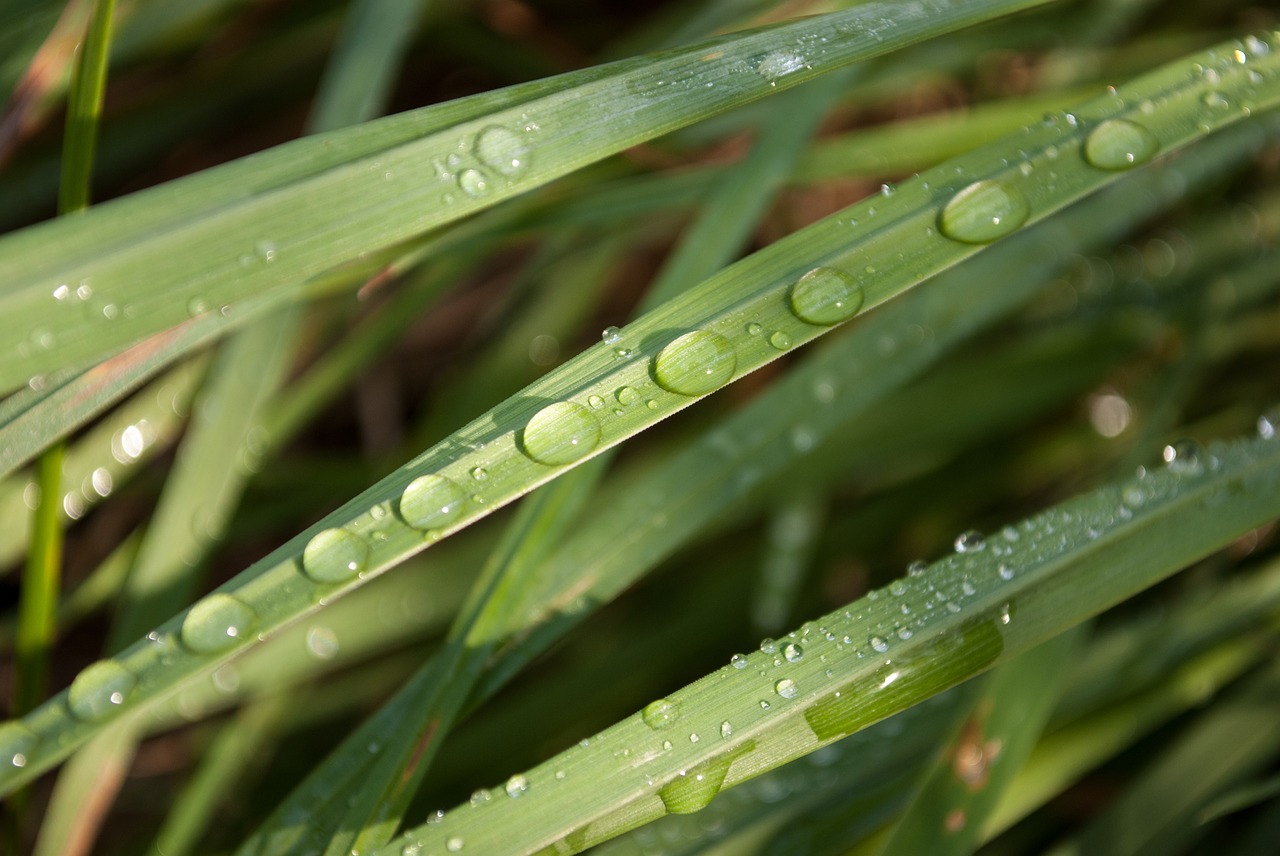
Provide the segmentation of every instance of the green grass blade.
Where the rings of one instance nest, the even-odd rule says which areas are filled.
[[[49,657],[57,631],[56,613],[61,585],[62,551],[61,491],[64,453],[62,445],[58,444],[39,458],[35,483],[40,496],[31,515],[31,544],[24,570],[15,645],[14,710],[19,716],[33,709],[46,697],[48,689]]]
[[[562,840],[572,853],[664,814],[697,811],[720,791],[845,736],[1032,647],[1162,579],[1280,513],[1280,441],[1262,438],[1215,445],[1195,456],[1186,452],[1173,466],[1076,498],[982,541],[970,539],[963,550],[934,564],[924,573],[811,622],[773,647],[747,655],[743,669],[729,665],[523,775],[528,794],[488,806],[455,810],[438,823],[417,828],[381,852],[389,854],[415,844],[426,851],[462,846],[491,854],[540,852]],[[910,606],[913,618],[904,620],[900,605]],[[662,739],[680,737],[668,751]],[[732,723],[727,737],[721,720]]]
[[[58,367],[96,359],[188,318],[193,301],[221,307],[262,291],[288,286],[368,252],[376,252],[516,195],[644,140],[852,63],[973,23],[1033,5],[1040,0],[986,0],[960,8],[937,0],[917,0],[884,8],[877,4],[719,40],[650,59],[632,60],[470,98],[298,142],[100,207],[72,223],[40,225],[0,240],[0,254],[10,275],[0,296],[0,335],[21,344],[0,366],[0,389],[11,389]],[[49,296],[60,284],[90,283],[95,297],[82,311],[53,312]],[[584,110],[587,103],[610,106],[608,111]]]
[[[220,590],[219,596],[235,597],[261,633],[296,619],[427,546],[562,472],[566,465],[586,459],[691,404],[717,386],[781,356],[780,344],[800,345],[832,327],[804,322],[788,308],[793,285],[816,265],[834,271],[834,281],[860,284],[866,309],[912,287],[921,277],[974,255],[981,246],[945,237],[940,232],[989,238],[992,226],[1010,230],[1024,221],[1016,207],[998,218],[957,216],[956,206],[1025,197],[1028,223],[1114,181],[1125,171],[1096,168],[1082,157],[1087,142],[1092,151],[1124,115],[1138,116],[1165,152],[1203,136],[1201,125],[1224,127],[1243,117],[1234,111],[1204,112],[1207,81],[1186,74],[1193,63],[1220,70],[1215,86],[1257,109],[1280,99],[1280,83],[1267,64],[1280,65],[1280,50],[1257,56],[1255,66],[1236,62],[1233,43],[1155,72],[1079,108],[1071,119],[1061,117],[921,175],[889,194],[868,200],[775,244],[629,325],[614,343],[597,345],[428,451],[276,550]],[[181,630],[190,613],[170,620],[156,631],[161,643],[141,642],[82,678],[80,688],[110,674],[132,684],[131,707],[158,695],[236,652],[244,636],[211,655],[186,647]],[[32,714],[25,723],[46,742],[9,781],[18,782],[38,772],[99,728],[101,723],[72,718],[57,698]],[[238,606],[217,612],[210,606],[196,609],[188,634],[247,616]],[[956,315],[933,317],[931,326],[944,330],[963,320],[970,307],[956,307]],[[1051,185],[1022,174],[1040,169],[1058,176]],[[878,277],[859,282],[844,270],[864,271],[875,267]],[[854,305],[848,298],[834,307],[850,315]],[[1141,105],[1156,98],[1161,105],[1148,115]],[[628,349],[630,359],[618,359],[615,348]],[[606,395],[618,405],[602,412]],[[766,335],[753,335],[755,322]],[[1261,84],[1250,74],[1261,69]]]

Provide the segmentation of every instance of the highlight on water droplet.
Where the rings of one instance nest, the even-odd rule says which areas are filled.
[[[327,583],[343,582],[360,573],[365,567],[368,559],[369,549],[365,542],[353,533],[338,527],[317,533],[308,543],[303,553],[302,562],[303,569],[307,576],[318,582]]]
[[[794,681],[788,678],[784,678],[775,683],[775,691],[779,696],[789,699],[793,698],[797,695],[799,690]]]
[[[509,177],[515,177],[526,171],[530,165],[529,149],[522,137],[507,128],[495,125],[484,129],[478,134],[474,148],[475,155],[484,164]]]
[[[1135,122],[1125,119],[1110,119],[1101,123],[1089,133],[1084,145],[1084,157],[1089,164],[1100,169],[1112,171],[1126,170],[1147,162],[1157,153],[1160,147],[1158,138],[1147,128]]]
[[[183,620],[180,635],[184,646],[196,653],[208,654],[217,653],[233,646],[253,631],[257,624],[257,615],[249,605],[228,594],[218,592],[209,595],[194,605]]]
[[[698,330],[684,334],[667,345],[654,359],[653,368],[654,380],[665,390],[678,394],[694,396],[707,394],[722,386],[732,378],[737,364],[737,357],[733,347],[724,337],[714,333]]]
[[[793,663],[798,662],[804,657],[803,649],[800,645],[793,643],[789,643],[783,647],[783,654],[786,660]]]
[[[39,742],[37,735],[29,729],[14,720],[0,726],[0,770],[6,765],[19,768],[25,767],[30,757],[34,752]]]
[[[678,704],[667,699],[663,698],[650,703],[641,712],[643,721],[650,727],[656,730],[669,727],[679,719],[680,713]]]
[[[969,530],[960,534],[955,540],[955,550],[959,553],[966,553],[975,552],[983,548],[985,542],[983,534],[976,530]]]
[[[838,269],[827,267],[817,267],[800,278],[791,289],[789,300],[791,310],[801,320],[815,325],[828,326],[839,323],[855,316],[861,308],[865,299],[862,287],[850,274]]]
[[[74,717],[88,722],[102,721],[118,712],[136,686],[137,678],[117,662],[110,660],[101,660],[87,667],[74,679],[68,691],[67,706]]]
[[[947,237],[964,243],[979,244],[989,243],[1014,231],[1029,219],[1030,206],[1021,192],[1004,182],[996,180],[983,180],[972,183],[957,193],[945,206],[939,218],[939,230]]]
[[[532,460],[551,466],[559,466],[575,462],[593,451],[599,443],[601,432],[599,424],[586,408],[573,402],[557,402],[545,407],[532,417],[521,433],[521,448]]]
[[[458,485],[448,478],[435,474],[427,474],[412,481],[404,490],[399,501],[400,515],[408,525],[421,530],[442,529],[459,518],[465,507],[466,495]]]

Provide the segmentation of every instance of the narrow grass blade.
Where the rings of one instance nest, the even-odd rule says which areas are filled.
[[[183,644],[183,622],[218,624],[247,614],[262,633],[298,618],[331,599],[562,472],[689,405],[717,388],[833,328],[835,311],[846,318],[911,288],[923,277],[975,254],[982,246],[959,238],[995,240],[992,228],[1010,232],[1118,179],[1125,169],[1102,169],[1103,165],[1133,166],[1125,154],[1136,134],[1143,155],[1153,155],[1146,133],[1163,152],[1178,148],[1212,130],[1235,123],[1242,113],[1204,113],[1208,81],[1186,73],[1191,64],[1219,70],[1213,85],[1257,111],[1280,100],[1280,49],[1248,54],[1249,43],[1231,43],[1156,72],[1000,144],[969,154],[770,246],[621,330],[618,342],[593,347],[414,460],[267,556],[217,592],[247,607],[233,616],[201,606],[157,629],[158,642],[138,642],[115,659],[82,675],[80,689],[109,674],[130,683],[129,706],[143,703],[237,652],[243,635],[213,657]],[[71,717],[58,698],[31,714],[25,723],[45,744],[9,781],[14,784],[40,771],[100,727],[100,721]],[[929,321],[939,331],[963,322],[972,307],[959,305]],[[815,281],[836,297],[810,308],[804,294]],[[792,311],[793,287],[816,266],[799,299],[801,316]],[[1027,179],[1038,168],[1059,176],[1052,185]],[[878,277],[860,282],[852,273],[871,267]],[[1140,105],[1157,98],[1161,106],[1148,115]],[[1110,147],[1117,132],[1123,132],[1119,149]],[[478,485],[477,468],[488,476]]]
[[[492,854],[577,851],[666,813],[694,812],[710,802],[716,793],[867,726],[1036,645],[1182,568],[1189,559],[1217,550],[1242,533],[1280,514],[1280,440],[1256,439],[1216,445],[1173,466],[1078,497],[937,562],[925,572],[807,624],[773,649],[747,655],[741,668],[729,665],[523,775],[529,793],[488,807],[456,809],[437,824],[417,828],[380,853],[397,853],[405,845],[437,850],[458,844]],[[662,740],[669,734],[681,737],[668,751]],[[727,738],[720,726],[722,718],[733,725]],[[904,620],[901,605],[911,606],[911,619]],[[690,742],[689,734],[706,735],[705,741]]]
[[[360,255],[390,247],[670,130],[816,77],[820,74],[962,26],[1038,4],[1042,0],[986,0],[962,8],[937,0],[914,0],[909,4],[876,4],[718,40],[651,59],[631,60],[469,98],[298,142],[100,207],[72,223],[40,225],[0,240],[9,278],[0,296],[0,336],[21,343],[0,366],[0,389],[11,389],[57,367],[100,358],[188,318],[191,302],[223,306],[265,290],[289,286]],[[73,288],[87,282],[95,296],[83,307],[58,308],[49,297],[63,283]],[[585,103],[611,106],[608,111],[584,110]]]
[[[33,856],[84,856],[92,852],[94,838],[101,823],[127,773],[136,747],[135,718],[127,717],[114,723],[91,742],[84,752],[78,753],[59,777],[58,784],[44,817]]]
[[[46,697],[48,689],[49,657],[56,634],[56,612],[61,586],[63,540],[60,510],[63,458],[63,449],[60,443],[40,457],[35,483],[39,498],[30,515],[31,546],[24,569],[15,646],[14,711],[20,716],[33,709]]]
[[[1077,627],[1020,655],[994,670],[955,742],[948,746],[943,761],[937,764],[907,810],[895,822],[894,829],[880,853],[890,856],[902,854],[969,854],[977,848],[985,821],[1033,748],[1061,687],[1063,672],[1082,640],[1083,628]]]

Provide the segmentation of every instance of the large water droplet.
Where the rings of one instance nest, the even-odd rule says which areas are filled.
[[[313,580],[324,583],[343,582],[360,573],[367,564],[369,549],[365,542],[353,533],[342,529],[335,528],[322,531],[313,537],[304,549],[302,562],[304,572]]]
[[[703,395],[721,387],[734,375],[737,359],[733,347],[723,336],[705,331],[692,331],[681,336],[662,349],[655,359],[653,368],[655,379],[660,386],[670,392],[692,396]]]
[[[1084,155],[1087,162],[1096,168],[1113,171],[1129,169],[1149,161],[1159,150],[1159,139],[1146,127],[1125,119],[1111,119],[1101,123],[1089,134],[1084,145]]]
[[[6,766],[25,767],[30,757],[36,749],[39,741],[37,735],[29,729],[17,722],[10,722],[0,725],[0,771]]]
[[[652,702],[642,710],[642,720],[650,727],[656,729],[667,728],[679,719],[680,712],[678,704],[664,698]]]
[[[792,288],[790,296],[790,306],[795,316],[808,323],[823,326],[829,326],[851,318],[861,309],[864,301],[863,289],[852,276],[840,270],[827,267],[818,267],[804,275]]]
[[[788,661],[793,663],[798,662],[803,658],[803,650],[800,645],[793,643],[788,643],[783,649],[784,656]]]
[[[515,177],[527,170],[529,165],[529,150],[520,136],[506,128],[499,126],[492,126],[479,133],[474,149],[477,159],[506,176]]]
[[[749,741],[736,750],[681,771],[679,775],[660,789],[658,795],[668,812],[675,814],[686,814],[695,812],[707,806],[720,790],[729,769],[736,757],[752,750],[755,744]]]
[[[505,785],[505,790],[508,796],[514,799],[520,797],[523,793],[527,791],[529,786],[527,778],[521,774],[515,774],[508,779]]]
[[[68,690],[67,703],[71,713],[82,721],[95,722],[103,720],[115,714],[128,699],[137,684],[137,678],[116,661],[103,660],[89,666],[79,673]]]
[[[565,465],[580,459],[596,448],[600,439],[600,425],[585,407],[572,402],[558,402],[547,406],[534,415],[522,432],[522,449],[533,460],[551,466]]]
[[[399,502],[400,515],[408,525],[421,530],[440,529],[455,521],[463,512],[466,501],[465,493],[455,482],[437,474],[428,474],[415,479],[404,489]]]
[[[233,596],[223,593],[213,593],[195,604],[184,618],[181,629],[181,638],[186,647],[196,653],[212,654],[227,649],[252,632],[257,623],[257,616],[251,607]]]
[[[798,693],[798,688],[793,680],[785,678],[775,682],[775,691],[779,696],[789,699],[794,698]]]
[[[1029,219],[1029,205],[1022,193],[1012,186],[998,180],[983,180],[971,184],[960,191],[947,203],[940,216],[939,225],[940,231],[949,238],[966,243],[978,244],[989,243],[1014,231]]]

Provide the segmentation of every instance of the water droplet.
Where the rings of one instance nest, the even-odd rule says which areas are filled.
[[[528,790],[529,785],[526,776],[517,774],[510,777],[505,784],[505,790],[508,796],[514,799],[519,797]]]
[[[667,699],[663,698],[650,703],[642,711],[642,719],[650,727],[656,730],[667,728],[679,719],[680,712],[678,704]]]
[[[466,169],[458,175],[458,186],[469,196],[476,198],[486,195],[489,190],[489,183],[484,173],[476,169]]]
[[[470,472],[472,479],[478,481],[485,481],[488,477],[488,471],[482,467],[476,466]]]
[[[181,638],[185,646],[195,653],[210,654],[220,652],[234,645],[253,631],[257,623],[256,613],[249,605],[230,595],[218,592],[207,596],[192,607],[184,619],[181,628]]]
[[[446,849],[450,852],[459,852],[463,850],[464,846],[464,841],[461,837],[453,836],[446,841]]]
[[[437,474],[427,474],[412,481],[404,490],[399,501],[399,509],[401,516],[408,525],[421,530],[440,529],[455,521],[463,512],[466,500],[465,494],[459,486],[451,480]]]
[[[957,553],[967,553],[979,551],[983,548],[985,542],[983,534],[976,530],[969,530],[956,537],[954,545]]]
[[[1011,567],[1003,563],[998,566],[998,574],[1004,581],[1012,580],[1014,576],[1014,572]]]
[[[1030,212],[1029,204],[1019,190],[1003,182],[994,180],[983,180],[971,184],[960,191],[947,203],[940,216],[939,225],[940,231],[949,238],[966,243],[978,244],[989,243],[1014,231],[1028,220]]]
[[[889,584],[888,589],[892,595],[899,597],[905,594],[908,590],[907,584],[902,579],[895,579]]]
[[[689,743],[694,744],[700,742],[700,736],[695,732],[691,732],[689,736]]]
[[[103,659],[87,667],[74,679],[68,691],[67,702],[70,712],[79,719],[89,722],[96,722],[104,720],[115,714],[128,699],[137,683],[136,677],[117,662]]]
[[[1199,444],[1192,440],[1183,439],[1164,447],[1162,454],[1163,459],[1171,471],[1186,474],[1194,474],[1199,473],[1202,467],[1202,454]]]
[[[897,629],[896,634],[899,638],[905,641],[911,638],[913,634],[909,627],[903,626]]]
[[[1257,433],[1260,438],[1266,440],[1271,440],[1276,438],[1280,432],[1280,408],[1269,410],[1257,418]]]
[[[1096,168],[1113,171],[1124,170],[1146,163],[1158,152],[1160,145],[1155,135],[1146,127],[1125,119],[1110,119],[1099,124],[1088,136],[1084,145],[1084,155],[1087,162]]]
[[[481,131],[477,137],[474,149],[477,158],[486,165],[509,177],[515,177],[526,171],[530,163],[528,147],[520,136],[506,128],[499,126],[492,126]]]
[[[775,640],[769,637],[765,637],[760,643],[759,648],[763,653],[770,654],[776,653],[777,649],[777,644]]]
[[[790,348],[792,344],[791,338],[784,331],[775,331],[769,338],[769,342],[771,346],[778,350],[786,350]]]
[[[788,643],[783,649],[783,654],[787,661],[794,663],[800,661],[803,657],[803,650],[800,645],[793,643]]]
[[[776,80],[799,70],[805,66],[805,59],[798,54],[788,50],[777,50],[769,52],[760,60],[756,66],[757,73],[772,85],[775,85]]]
[[[774,687],[775,691],[779,696],[789,699],[794,698],[798,693],[798,688],[794,682],[787,677],[776,682]]]
[[[791,311],[803,321],[820,326],[830,326],[851,318],[858,313],[864,302],[863,288],[849,274],[837,269],[826,267],[818,267],[805,274],[792,288],[789,300]]]
[[[597,395],[593,395],[588,398],[587,402],[590,407],[594,409],[599,409],[603,407],[605,403],[603,398]]]
[[[335,528],[321,531],[309,541],[303,553],[302,562],[304,572],[313,580],[324,583],[342,582],[361,572],[367,563],[369,552],[368,546],[355,534],[343,529]]]
[[[487,804],[492,801],[492,794],[488,789],[482,788],[473,791],[469,799],[469,804],[473,807],[479,807]]]
[[[912,577],[924,574],[928,567],[927,563],[922,560],[914,560],[907,565],[907,575]]]
[[[11,721],[0,726],[0,771],[7,764],[17,768],[25,767],[30,757],[34,752],[38,744],[38,737],[34,732],[19,723]]]
[[[763,326],[756,322],[751,322],[746,325],[746,330],[750,336],[760,336],[763,332]]]
[[[748,664],[748,660],[746,656],[736,652],[731,658],[730,662],[734,668],[740,670],[746,668]]]
[[[670,392],[692,396],[707,394],[724,385],[733,376],[737,362],[733,346],[720,335],[704,331],[692,331],[681,336],[664,347],[654,360],[653,370],[655,379],[662,388]]]
[[[869,643],[873,650],[880,653],[885,653],[888,649],[888,643],[881,636],[873,636],[869,638]]]
[[[559,466],[577,461],[595,449],[600,439],[600,425],[585,407],[571,402],[557,402],[545,407],[532,417],[522,432],[521,445],[523,451],[535,461],[551,466]]]
[[[618,389],[615,394],[615,398],[620,405],[629,406],[639,400],[639,394],[633,387],[625,386]]]
[[[612,345],[617,343],[621,337],[619,328],[615,326],[610,326],[603,329],[601,334],[602,342],[607,345]]]

